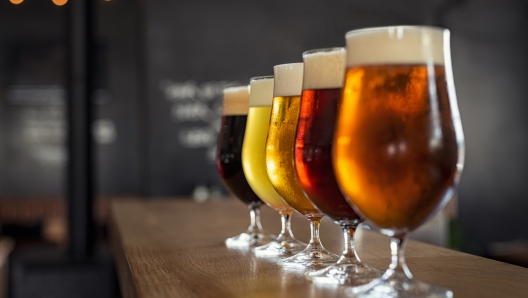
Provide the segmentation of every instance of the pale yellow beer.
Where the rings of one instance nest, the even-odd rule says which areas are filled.
[[[292,213],[291,208],[283,200],[280,195],[276,192],[269,179],[266,171],[265,148],[266,139],[269,125],[271,109],[271,103],[273,95],[273,77],[262,77],[251,81],[250,100],[246,128],[242,150],[242,161],[244,173],[249,184],[255,193],[269,206],[280,213]]]
[[[296,173],[294,162],[294,148],[296,132],[300,110],[302,79],[302,63],[291,64],[275,66],[276,71],[284,69],[288,77],[275,82],[274,96],[272,106],[271,115],[266,144],[266,166],[268,175],[272,185],[284,200],[294,209],[309,219],[320,219],[324,215],[318,211],[306,196],[302,189]],[[286,69],[289,67],[295,67],[298,69]]]

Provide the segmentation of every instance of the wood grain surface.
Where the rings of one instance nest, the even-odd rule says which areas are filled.
[[[111,236],[123,297],[342,297],[346,297],[343,286],[317,286],[306,280],[302,272],[287,270],[277,265],[273,259],[257,258],[248,250],[227,249],[224,240],[245,230],[250,221],[247,209],[243,204],[233,199],[211,201],[199,204],[192,201],[173,199],[116,201],[111,204]],[[528,269],[438,247],[410,240],[406,252],[407,262],[415,278],[432,284],[450,288],[456,297],[528,297]],[[388,238],[371,231],[361,230],[356,234],[358,253],[363,261],[379,269],[386,269],[389,259]],[[321,227],[321,237],[325,247],[338,254],[341,250],[342,241],[340,228],[328,220],[323,220]],[[263,228],[276,235],[280,229],[279,215],[265,205],[262,209]],[[297,238],[307,242],[309,238],[308,221],[298,214],[293,217],[292,227]]]

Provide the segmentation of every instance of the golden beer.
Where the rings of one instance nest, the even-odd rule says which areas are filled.
[[[294,153],[295,139],[300,109],[301,99],[301,91],[299,87],[298,94],[291,95],[290,92],[275,89],[272,106],[270,122],[266,144],[266,162],[267,172],[272,185],[285,201],[294,209],[305,216],[309,219],[323,218],[323,214],[317,210],[304,193],[302,189],[296,173],[294,162]],[[302,81],[302,71],[301,74],[301,83]]]
[[[271,181],[276,190],[289,205],[308,219],[310,223],[311,233],[310,243],[304,250],[291,257],[279,260],[279,264],[288,267],[307,269],[320,269],[336,262],[338,256],[326,250],[320,242],[319,233],[319,227],[323,214],[317,210],[304,193],[300,184],[294,162],[294,151],[296,132],[299,117],[301,101],[302,84],[304,67],[303,63],[293,63],[274,66],[275,82],[270,125],[266,142],[266,159],[267,171]]]

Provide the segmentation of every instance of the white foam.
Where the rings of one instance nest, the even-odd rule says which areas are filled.
[[[324,49],[305,52],[303,55],[304,65],[304,73],[303,90],[316,89],[340,88],[343,86],[346,66],[346,52],[345,48],[330,48],[328,49]]]
[[[250,79],[250,92],[249,107],[260,107],[264,106],[266,107],[272,105],[274,85],[274,80],[273,76],[269,76],[265,77],[258,77]]]
[[[300,96],[302,92],[303,76],[303,63],[292,63],[279,65],[274,66],[274,75],[275,79],[274,92],[274,97],[281,96]]]
[[[439,65],[443,65],[445,51],[449,51],[449,30],[440,28],[431,27],[409,26],[394,26],[392,27],[384,27],[364,29],[351,31],[346,34],[347,62],[347,67],[358,65],[395,64],[426,64],[433,63]]]
[[[249,106],[249,99],[250,95],[249,90],[249,86],[237,86],[233,87],[228,87],[223,90],[223,109],[222,111],[223,115],[247,115]]]

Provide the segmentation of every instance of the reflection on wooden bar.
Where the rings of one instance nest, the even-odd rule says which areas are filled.
[[[245,206],[234,200],[209,202],[201,204],[189,201],[173,200],[155,200],[117,201],[111,204],[111,241],[124,297],[321,297],[344,297],[344,287],[323,287],[314,285],[305,279],[303,272],[287,270],[275,264],[273,259],[258,258],[248,251],[226,248],[222,240],[238,231],[240,222],[247,222]],[[452,289],[456,297],[474,298],[501,297],[522,297],[528,290],[528,269],[414,241],[409,241],[405,257],[415,277],[423,281]],[[372,231],[363,230],[358,232],[357,247],[359,256],[362,261],[379,269],[387,268],[390,258],[387,238]],[[321,228],[321,238],[325,247],[336,253],[340,252],[342,237],[338,225],[324,221]],[[278,215],[269,208],[265,208],[262,213],[262,221],[268,231],[275,232],[279,230]],[[297,213],[293,218],[294,234],[306,242],[309,236],[308,223]]]

